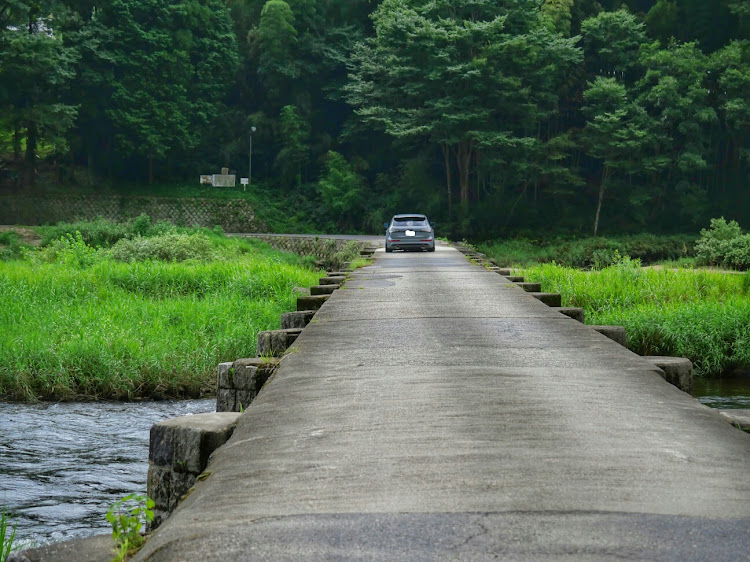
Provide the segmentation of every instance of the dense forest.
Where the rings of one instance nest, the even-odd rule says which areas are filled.
[[[379,231],[387,214],[407,210],[426,212],[452,235],[483,239],[534,228],[579,233],[696,231],[716,215],[750,223],[750,0],[0,0],[0,181],[15,192],[33,191],[41,182],[97,186],[115,182],[189,182],[225,166],[247,176],[251,142],[253,182],[337,228]]]

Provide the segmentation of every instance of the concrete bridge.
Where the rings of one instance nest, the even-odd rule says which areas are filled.
[[[204,478],[170,518],[159,527],[135,560],[155,561],[371,559],[412,560],[559,559],[738,560],[750,557],[750,437],[686,394],[664,381],[653,364],[582,324],[555,311],[503,277],[471,263],[452,247],[440,246],[434,254],[377,253],[374,265],[358,270],[327,301],[287,353],[273,378],[241,417],[230,441],[215,452]]]

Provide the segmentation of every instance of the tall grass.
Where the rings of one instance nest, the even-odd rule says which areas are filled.
[[[583,271],[553,264],[530,267],[524,270],[524,277],[542,283],[544,290],[562,293],[563,305],[584,307],[587,324],[612,324],[625,326],[628,334],[628,347],[640,355],[663,355],[687,357],[692,360],[697,376],[714,376],[734,367],[750,365],[750,285],[746,275],[687,269],[657,269],[641,268],[638,262],[624,258],[615,265],[596,271]]]
[[[694,252],[695,236],[686,235],[664,236],[642,234],[628,236],[573,239],[560,237],[533,239],[525,238],[496,240],[483,243],[477,246],[480,251],[497,260],[504,266],[517,267],[525,267],[538,263],[555,263],[573,267],[589,267],[600,268],[614,263],[618,256],[626,255],[639,259],[645,264],[667,261],[694,260]]]
[[[83,251],[76,241],[56,254],[52,264],[42,260],[0,262],[0,396],[18,400],[96,398],[130,399],[140,397],[196,396],[213,390],[217,363],[255,355],[258,331],[279,328],[281,312],[295,309],[294,287],[314,285],[320,273],[300,265],[300,259],[236,241],[217,244],[217,255],[207,260],[117,262],[101,249],[91,260],[89,250],[85,250],[86,260],[69,258]]]

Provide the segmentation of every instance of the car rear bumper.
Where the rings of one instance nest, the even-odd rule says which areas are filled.
[[[392,240],[386,239],[386,248],[394,250],[426,250],[434,248],[434,239],[396,239]]]

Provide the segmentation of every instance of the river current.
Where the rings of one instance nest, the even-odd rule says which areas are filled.
[[[12,514],[11,523],[17,525],[17,540],[23,543],[40,544],[106,532],[111,528],[104,516],[112,503],[130,493],[146,493],[146,482],[150,428],[155,423],[178,416],[215,411],[215,399],[181,401],[115,402],[20,404],[0,403],[0,507]],[[738,370],[717,379],[696,380],[694,396],[705,405],[716,408],[750,408],[750,370]]]
[[[41,544],[106,532],[111,528],[104,516],[112,503],[130,493],[146,494],[146,482],[150,428],[154,423],[183,415],[215,411],[215,399],[123,403],[114,402],[22,404],[0,403],[0,508],[11,514],[10,523],[17,526],[16,540],[23,543]]]

